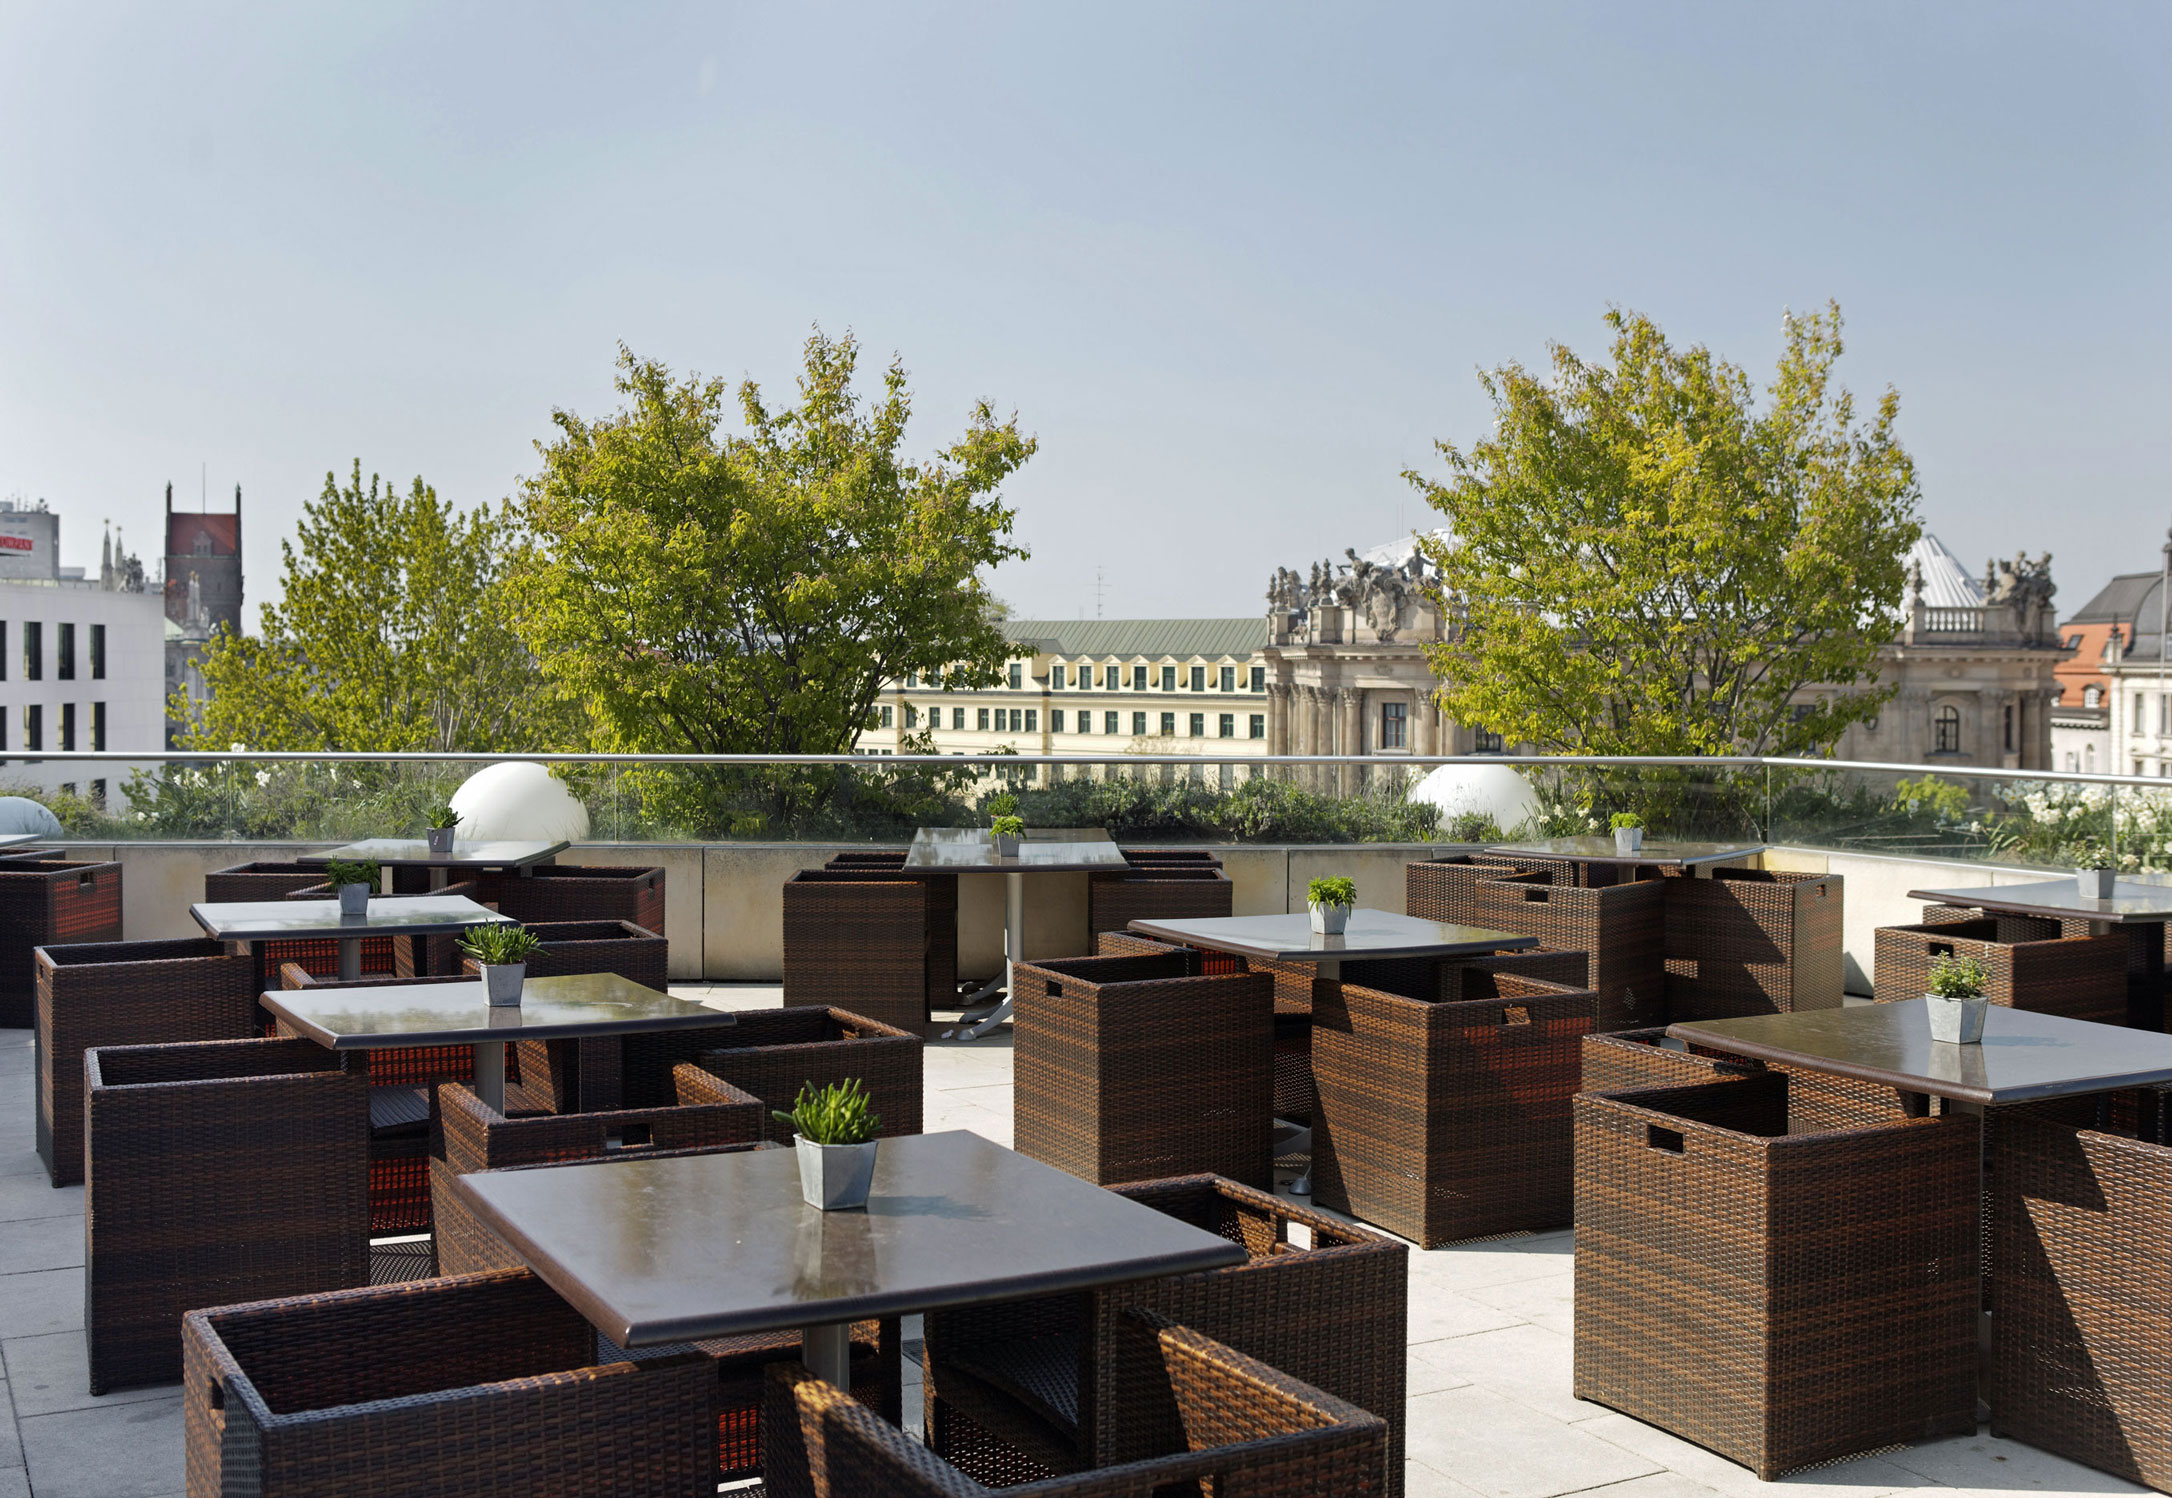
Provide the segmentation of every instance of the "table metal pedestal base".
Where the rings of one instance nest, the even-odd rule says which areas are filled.
[[[1006,892],[1005,954],[1003,981],[1007,991],[1002,1001],[986,1016],[974,1024],[947,1032],[945,1039],[977,1040],[1011,1017],[1014,1009],[1015,989],[1012,973],[1013,966],[1022,959],[1024,896],[1024,875],[1014,872],[1005,874]]]
[[[818,1377],[841,1390],[850,1391],[850,1323],[832,1323],[802,1329],[802,1360],[806,1367]]]
[[[1340,978],[1340,958],[1325,958],[1315,964],[1316,977],[1334,982]],[[1290,1183],[1289,1189],[1292,1195],[1309,1197],[1313,1191],[1312,1169],[1309,1165],[1304,1173]],[[1289,1153],[1312,1153],[1312,1132],[1309,1128],[1304,1131],[1301,1142],[1293,1139],[1284,1149]]]

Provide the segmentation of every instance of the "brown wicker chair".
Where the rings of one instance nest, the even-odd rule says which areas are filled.
[[[1839,1007],[1843,997],[1843,880],[1840,876],[1720,867],[1708,878],[1679,877],[1663,880],[1664,901],[1667,1017],[1677,1021]]]
[[[1542,870],[1479,882],[1475,889],[1476,925],[1537,937],[1542,948],[1560,952],[1584,952],[1589,958],[1589,985],[1598,993],[1597,1031],[1604,1032],[1643,1027],[1665,1018],[1664,920],[1666,879],[1648,879],[1594,888],[1570,887]]]
[[[370,1272],[368,1233],[368,1092],[365,1076],[333,1052],[301,1040],[247,1039],[91,1049],[86,1056],[85,1328],[90,1392],[175,1381],[182,1373],[181,1316],[195,1307],[367,1284]]]
[[[597,1336],[581,1315],[525,1269],[195,1310],[174,1326],[186,1348],[182,1410],[189,1498],[352,1498],[507,1498],[536,1493],[690,1494],[714,1489],[717,1382],[712,1360],[699,1355],[599,1364]]]
[[[2062,937],[2055,920],[2011,917],[1878,928],[1875,932],[1875,999],[1887,1003],[1921,998],[1927,992],[1931,966],[1938,956],[1974,957],[1983,964],[1987,980],[1984,993],[1996,1004],[2112,1025],[2126,1025],[2128,940],[2124,933]]]
[[[1771,1071],[1788,1077],[1788,1132],[1802,1134],[1874,1126],[1940,1111],[1939,1100],[1868,1082],[1805,1069],[1767,1063],[1700,1048],[1675,1049],[1666,1046],[1664,1028],[1590,1035],[1583,1042],[1581,1091],[1610,1093],[1680,1086]]]
[[[1477,885],[1540,867],[1534,861],[1478,854],[1456,854],[1406,865],[1406,913],[1412,917],[1465,925],[1478,925]]]
[[[36,950],[36,1148],[55,1187],[77,1183],[83,1179],[83,1052],[94,1047],[248,1038],[259,1033],[257,995],[250,958],[213,939],[103,943],[46,947]]]
[[[1684,1087],[1578,1096],[1576,1107],[1575,1396],[1613,1408],[1750,1467],[1765,1481],[1814,1463],[1975,1429],[1979,1129],[1976,1117],[1957,1114],[1790,1135],[1788,1077],[1772,1072]]]
[[[921,1133],[923,1102],[923,1037],[829,1005],[739,1012],[737,1024],[726,1031],[681,1032],[729,1038],[727,1044],[700,1053],[698,1066],[760,1100],[766,1109],[790,1109],[804,1085],[822,1086],[854,1077],[862,1082],[880,1121],[882,1137]],[[779,1143],[791,1142],[790,1127],[772,1118],[767,1122],[768,1136]]]
[[[294,891],[323,884],[326,876],[323,864],[307,866],[294,862],[254,861],[205,874],[205,902],[210,903],[248,903],[284,899]]]
[[[956,924],[957,876],[924,875],[885,868],[848,867],[798,871],[783,887],[783,986],[786,1005],[838,1005],[916,1034],[930,1022],[934,1008],[957,1003]]]
[[[1226,917],[1233,913],[1233,885],[1217,863],[1136,864],[1129,871],[1090,874],[1087,886],[1089,935],[1125,930],[1132,920],[1151,919],[1169,920]]]
[[[2168,1419],[2164,1393],[2172,1376],[2172,1305],[2162,1244],[2172,1217],[2172,1147],[2135,1137],[2133,1093],[2077,1102],[2109,1104],[2096,1127],[2058,1117],[2059,1107],[1989,1109],[1985,1119],[1993,1337],[1986,1389],[1992,1432],[2158,1489],[2172,1491],[2172,1421]]]
[[[35,1023],[36,997],[35,949],[48,945],[117,943],[122,939],[122,867],[119,863],[51,859],[0,864],[0,1027],[31,1028]]]
[[[842,870],[857,869],[902,870],[907,856],[906,850],[873,849],[861,851],[849,851],[836,854],[824,865],[825,869]]]
[[[1015,964],[1013,1025],[1015,1146],[1020,1152],[1098,1184],[1206,1173],[1271,1188],[1274,1022],[1271,981],[1263,974],[1200,975],[1194,955],[1173,950],[1163,955],[1090,957]]]
[[[1313,1120],[1313,1194],[1318,1204],[1388,1228],[1426,1247],[1513,1231],[1565,1228],[1572,1217],[1571,1100],[1579,1088],[1581,1042],[1591,1032],[1596,999],[1592,990],[1547,983],[1491,968],[1469,966],[1444,970],[1459,986],[1453,999],[1427,1002],[1346,983],[1321,983],[1314,1013],[1312,1063],[1320,1103]]]
[[[1037,1498],[1131,1498],[1148,1493],[1207,1491],[1271,1498],[1308,1498],[1393,1491],[1387,1422],[1184,1327],[1128,1320],[1120,1333],[1143,1350],[1126,1361],[1174,1412],[1181,1438],[1151,1455],[1119,1466],[1042,1482],[1032,1489]],[[778,1363],[768,1373],[766,1488],[776,1498],[808,1498],[817,1493],[843,1498],[968,1498],[998,1492],[942,1461],[902,1431],[872,1416],[851,1397],[796,1364]]]
[[[1729,1077],[1752,1076],[1765,1069],[1758,1061],[1723,1057],[1667,1046],[1664,1027],[1584,1036],[1581,1043],[1579,1091],[1613,1093],[1692,1085]]]
[[[662,867],[552,865],[516,870],[485,870],[476,877],[482,889],[474,898],[523,923],[548,922],[623,921],[661,936],[666,934],[666,870]]]
[[[1250,1260],[1233,1268],[1151,1279],[1081,1294],[929,1313],[926,1320],[924,1395],[930,1446],[983,1483],[1005,1484],[1049,1473],[1104,1468],[1182,1448],[1180,1413],[1142,1348],[1119,1335],[1133,1306],[1188,1326],[1389,1422],[1387,1493],[1400,1493],[1403,1472],[1407,1246],[1305,1207],[1229,1181],[1203,1176],[1117,1186],[1124,1195],[1245,1246]]]
[[[457,1173],[527,1164],[590,1160],[609,1154],[699,1150],[721,1145],[759,1142],[768,1134],[768,1113],[759,1100],[691,1064],[681,1064],[674,1075],[682,1102],[674,1107],[508,1116],[492,1108],[465,1085],[445,1082],[436,1089],[442,1128],[444,1161]]]

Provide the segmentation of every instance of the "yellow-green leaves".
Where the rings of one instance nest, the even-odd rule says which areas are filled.
[[[1648,318],[1615,311],[1611,363],[1588,364],[1556,345],[1550,381],[1512,364],[1481,376],[1496,411],[1493,434],[1466,450],[1439,444],[1451,472],[1446,482],[1405,474],[1447,518],[1450,539],[1429,544],[1457,630],[1432,652],[1443,708],[1459,720],[1559,751],[1615,754],[1799,753],[1827,746],[1891,694],[1871,683],[1879,647],[1897,631],[1905,555],[1920,533],[1914,466],[1895,435],[1899,400],[1887,390],[1867,425],[1829,375],[1841,351],[1839,310],[1788,319],[1786,348],[1761,403],[1746,373],[1700,347],[1676,351]],[[1800,689],[1830,687],[1798,706]]]

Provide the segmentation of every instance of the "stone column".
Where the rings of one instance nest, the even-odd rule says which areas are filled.
[[[1336,705],[1339,710],[1340,728],[1337,752],[1346,755],[1363,754],[1363,692],[1355,688],[1343,688],[1338,691]],[[1338,777],[1343,795],[1355,795],[1359,788],[1360,776],[1356,766],[1341,766]]]

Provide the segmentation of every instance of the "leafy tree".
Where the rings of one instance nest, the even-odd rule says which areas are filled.
[[[993,686],[1010,647],[993,617],[982,571],[1025,551],[1009,542],[1013,516],[996,491],[1035,451],[1035,442],[980,403],[963,436],[925,463],[900,456],[911,406],[903,367],[890,364],[880,400],[864,406],[853,393],[858,344],[816,333],[806,342],[798,406],[773,411],[751,380],[737,391],[744,432],[721,432],[727,386],[620,352],[616,385],[630,406],[596,421],[558,410],[541,472],[525,483],[520,504],[534,538],[513,567],[516,625],[554,683],[588,708],[604,747],[628,752],[845,753],[870,721],[883,679],[937,670],[964,683]],[[835,779],[791,775],[785,801]]]
[[[1699,346],[1679,352],[1646,317],[1612,311],[1612,362],[1592,365],[1556,344],[1551,383],[1514,364],[1481,376],[1496,413],[1493,434],[1467,450],[1437,444],[1451,471],[1447,482],[1405,475],[1449,521],[1450,537],[1426,544],[1460,628],[1431,651],[1441,706],[1459,720],[1560,752],[1606,754],[1799,754],[1830,745],[1849,724],[1874,716],[1893,688],[1874,685],[1878,649],[1898,631],[1904,557],[1919,535],[1915,466],[1895,436],[1899,399],[1889,388],[1866,425],[1831,371],[1842,350],[1839,309],[1787,320],[1786,346],[1761,410],[1747,373]],[[1820,686],[1811,706],[1795,706],[1798,689]]]
[[[259,636],[215,635],[201,666],[212,698],[187,740],[190,747],[223,749],[234,743],[275,750],[488,751],[551,747],[576,733],[569,713],[542,691],[533,663],[509,624],[499,578],[517,533],[517,521],[506,511],[459,512],[418,477],[404,494],[373,474],[364,488],[358,459],[344,487],[328,472],[321,495],[306,506],[295,539],[282,543],[283,598],[263,607]]]

